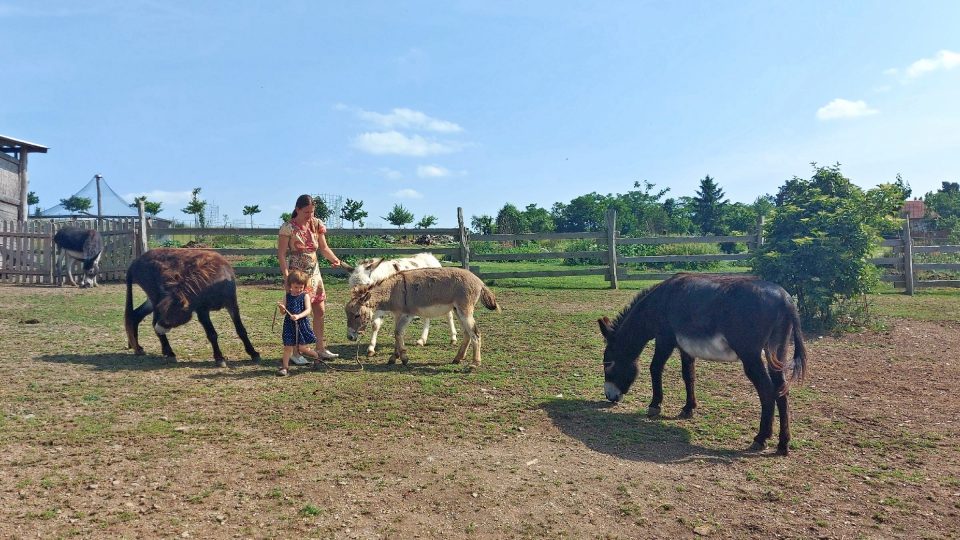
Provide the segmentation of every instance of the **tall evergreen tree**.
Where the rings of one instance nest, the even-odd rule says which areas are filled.
[[[700,182],[700,186],[693,200],[694,206],[693,221],[700,229],[703,234],[709,234],[720,235],[724,234],[723,225],[723,217],[728,201],[723,199],[724,194],[713,178],[707,175]]]

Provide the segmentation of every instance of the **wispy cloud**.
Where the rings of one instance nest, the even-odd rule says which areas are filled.
[[[417,191],[413,189],[407,188],[394,192],[393,196],[403,199],[419,199],[423,198],[423,195]]]
[[[395,108],[389,113],[381,113],[362,110],[358,112],[359,117],[386,129],[401,129],[422,130],[443,133],[456,133],[464,130],[456,123],[431,117],[422,112],[406,108]]]
[[[419,135],[408,136],[396,131],[374,132],[362,133],[354,139],[353,145],[360,150],[375,155],[401,155],[422,157],[432,155],[452,153],[458,150],[456,145],[428,140]]]
[[[400,172],[390,168],[386,167],[382,167],[377,170],[383,177],[392,180],[398,180],[403,178],[403,174]]]
[[[848,118],[855,118],[877,114],[879,111],[869,107],[865,101],[862,100],[854,101],[838,98],[833,100],[826,105],[817,110],[816,117],[821,120],[828,120]]]
[[[146,196],[147,200],[153,202],[160,202],[166,207],[162,210],[174,210],[173,206],[179,205],[189,202],[192,198],[192,191],[172,191],[155,190],[147,192],[134,192],[123,195],[123,198],[129,201],[133,201],[135,197]]]
[[[441,166],[435,165],[422,165],[417,167],[417,176],[421,178],[440,178],[450,176],[451,172],[447,169]]]
[[[913,80],[925,75],[938,71],[946,71],[960,66],[960,53],[955,52],[948,50],[940,50],[931,58],[923,58],[916,61],[903,70],[892,68],[885,70],[884,74],[900,77],[905,81]]]

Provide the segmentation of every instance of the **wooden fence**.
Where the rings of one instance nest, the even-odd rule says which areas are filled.
[[[100,263],[100,279],[106,281],[123,280],[130,262],[140,253],[136,237],[137,221],[131,218],[57,221],[0,221],[0,283],[37,284],[55,284],[60,276],[61,269],[56,266],[56,255],[53,237],[59,229],[66,226],[98,229],[103,239],[104,251]]]
[[[340,257],[393,257],[429,251],[472,271],[484,279],[602,275],[615,289],[622,280],[659,280],[668,278],[672,273],[636,270],[635,265],[672,263],[725,262],[746,262],[763,242],[761,221],[756,234],[735,236],[671,237],[627,238],[616,234],[616,211],[610,210],[606,217],[606,230],[597,232],[471,235],[464,225],[462,209],[458,208],[458,228],[435,229],[330,229],[328,234],[361,237],[443,235],[452,236],[454,247],[419,246],[398,248],[337,248]],[[0,282],[53,284],[58,276],[54,258],[53,234],[62,226],[96,227],[104,237],[105,250],[101,263],[101,281],[123,280],[129,263],[146,249],[148,236],[155,239],[173,236],[277,236],[279,228],[148,228],[141,212],[141,219],[119,219],[60,221],[0,222]],[[882,278],[912,295],[916,288],[935,287],[960,287],[960,280],[918,279],[918,273],[942,271],[960,272],[960,263],[917,262],[916,257],[932,253],[960,253],[960,245],[915,246],[910,233],[907,221],[900,238],[884,240],[883,246],[892,250],[891,256],[875,258],[871,262],[886,269]],[[617,245],[695,244],[744,243],[749,252],[733,254],[668,255],[618,257]],[[522,253],[472,253],[470,245],[480,242],[514,243],[524,241],[553,241],[558,240],[588,240],[598,245],[595,250]],[[533,261],[547,259],[590,259],[600,261],[599,265],[558,270],[496,271],[477,263],[492,261]],[[276,248],[213,249],[226,256],[267,256],[276,254]],[[236,274],[279,276],[279,268],[275,265],[263,266],[235,266]],[[343,269],[321,268],[324,274],[345,275]]]

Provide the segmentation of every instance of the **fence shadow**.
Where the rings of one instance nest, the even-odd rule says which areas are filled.
[[[565,435],[580,441],[592,450],[622,459],[658,463],[674,463],[695,460],[706,460],[731,464],[740,459],[760,455],[736,451],[709,449],[690,443],[690,433],[687,429],[674,425],[667,419],[649,419],[644,412],[613,414],[608,410],[616,405],[603,402],[571,399],[555,399],[542,406],[552,421]]]

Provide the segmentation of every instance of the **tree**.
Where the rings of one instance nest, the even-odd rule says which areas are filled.
[[[571,200],[569,204],[555,203],[551,210],[558,232],[590,232],[604,230],[606,226],[605,217],[606,210],[612,203],[611,198],[594,192],[589,194],[583,195]]]
[[[243,211],[243,215],[249,215],[251,220],[251,228],[255,227],[254,226],[253,217],[256,214],[261,212],[258,205],[251,205],[247,206],[244,206]]]
[[[362,210],[363,202],[361,201],[355,201],[348,198],[345,203],[340,212],[340,217],[346,221],[350,222],[354,228],[354,223],[359,221],[361,229],[364,225],[363,219],[368,217],[368,211]]]
[[[434,225],[437,221],[437,217],[432,215],[428,215],[421,218],[419,222],[416,224],[416,228],[426,229]]]
[[[314,195],[313,200],[315,207],[314,212],[314,216],[324,222],[329,218],[332,213],[331,210],[323,199],[323,198],[318,195]]]
[[[721,235],[725,233],[723,225],[723,219],[728,201],[723,199],[724,193],[718,186],[713,178],[708,175],[701,179],[699,189],[693,198],[694,208],[693,221],[700,229],[703,234]]]
[[[406,209],[400,204],[395,204],[389,214],[383,218],[392,224],[398,227],[398,229],[414,221],[414,215]]]
[[[837,328],[840,322],[838,314],[855,299],[865,305],[865,294],[878,280],[878,270],[868,259],[880,240],[879,232],[896,222],[897,212],[902,202],[898,188],[889,184],[865,192],[842,175],[839,164],[829,167],[818,167],[814,162],[814,173],[810,179],[794,177],[781,187],[776,198],[776,207],[771,220],[765,226],[765,243],[758,250],[753,260],[753,272],[767,280],[780,284],[796,298],[801,317],[811,326],[828,329]]]
[[[34,191],[30,191],[27,195],[27,203],[28,207],[32,205],[38,205],[35,211],[35,215],[39,216],[40,214],[39,204],[40,200]]]
[[[288,222],[292,219],[292,213],[290,212],[285,212],[281,213],[280,218],[281,225]]]
[[[496,218],[496,226],[499,233],[504,234],[520,234],[529,232],[526,221],[523,214],[513,204],[507,203],[500,210]]]
[[[940,189],[935,192],[929,192],[924,197],[924,201],[929,211],[933,212],[940,218],[955,218],[960,217],[960,183],[943,181]]]
[[[535,204],[528,204],[523,213],[523,218],[526,223],[528,231],[533,233],[552,232],[556,229],[556,226],[553,217],[548,210],[539,207]]]
[[[494,234],[496,230],[496,226],[493,218],[488,215],[482,215],[478,216],[472,216],[470,228],[479,234],[484,235]]]
[[[206,224],[206,217],[204,213],[207,203],[207,201],[198,198],[201,188],[197,187],[192,190],[192,198],[187,207],[181,210],[184,213],[191,215],[195,215],[200,228],[205,228]]]
[[[134,197],[134,203],[130,205],[133,208],[139,208],[139,201],[143,200],[144,204],[144,211],[151,216],[155,216],[159,214],[160,210],[161,210],[162,202],[152,202],[147,199],[146,195],[138,197]]]
[[[92,205],[91,198],[81,197],[77,195],[74,195],[67,199],[60,199],[60,204],[67,210],[72,213],[88,213],[88,211]]]

